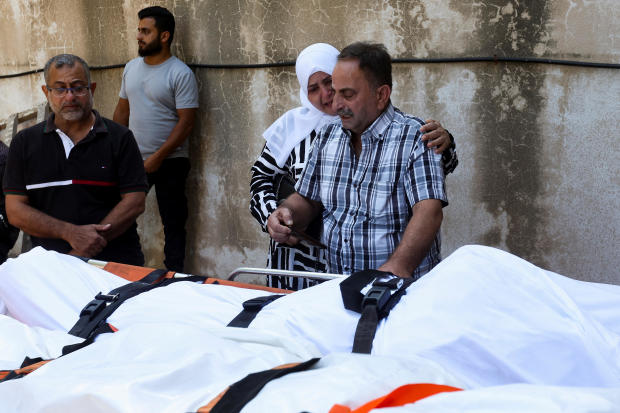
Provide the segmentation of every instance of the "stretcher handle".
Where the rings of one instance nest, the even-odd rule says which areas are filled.
[[[295,278],[305,278],[315,280],[320,280],[325,281],[338,278],[343,278],[346,276],[339,274],[335,274],[315,272],[296,271],[288,270],[283,270],[264,268],[241,267],[232,271],[228,276],[228,281],[233,281],[238,275],[261,275],[284,276]]]

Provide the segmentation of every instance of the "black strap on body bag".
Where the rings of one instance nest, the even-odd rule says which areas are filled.
[[[345,308],[361,314],[356,329],[352,351],[354,353],[370,354],[374,338],[379,321],[387,316],[400,299],[406,293],[406,289],[413,283],[413,279],[399,277],[387,272],[375,270],[364,270],[352,274],[340,284],[341,293]]]
[[[25,357],[25,358],[21,365],[19,369],[11,370],[0,370],[0,383],[6,381],[15,379],[23,377],[30,373],[30,370],[24,370],[28,368],[28,367],[36,364],[45,362],[46,360],[40,358],[33,358]]]
[[[100,332],[102,326],[110,315],[126,300],[153,289],[166,286],[176,282],[185,281],[195,282],[204,281],[205,278],[201,276],[190,276],[181,278],[172,278],[151,284],[139,281],[126,284],[115,289],[106,294],[98,293],[93,300],[86,305],[80,313],[79,319],[74,326],[70,329],[68,333],[88,340],[96,332]],[[144,278],[160,278],[155,276],[149,277],[153,272]]]
[[[211,408],[210,413],[237,413],[241,411],[245,405],[251,401],[262,389],[267,384],[271,381],[292,373],[305,371],[309,369],[321,359],[319,358],[314,358],[301,363],[293,363],[289,366],[285,367],[280,367],[250,374],[241,380],[235,383],[228,388],[214,406]]]
[[[243,309],[226,327],[232,327],[247,328],[259,312],[266,306],[277,299],[283,296],[283,294],[275,294],[273,295],[256,297],[243,302]]]
[[[164,270],[154,270],[139,281],[128,283],[113,290],[106,294],[98,293],[95,298],[85,306],[81,312],[78,322],[70,329],[69,333],[76,336],[86,339],[79,343],[63,346],[61,357],[90,345],[99,334],[108,333],[114,331],[106,321],[109,316],[126,300],[147,291],[182,281],[203,282],[206,277],[198,276],[191,276],[179,278],[171,278],[156,282],[168,272]],[[0,371],[0,382],[26,376],[30,371],[21,374],[11,371],[2,378],[2,373],[8,371]],[[40,358],[32,359],[26,357],[19,370],[44,361],[51,361],[55,359],[44,360]]]

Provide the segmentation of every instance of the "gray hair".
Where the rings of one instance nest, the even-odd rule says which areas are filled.
[[[48,60],[44,67],[44,78],[47,85],[49,78],[49,71],[52,65],[53,64],[56,69],[58,69],[66,65],[72,67],[75,65],[76,61],[80,63],[84,69],[86,75],[87,81],[89,85],[91,84],[90,71],[87,63],[83,59],[78,56],[70,54],[61,54],[55,56]]]

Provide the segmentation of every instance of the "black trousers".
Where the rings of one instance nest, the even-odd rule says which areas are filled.
[[[154,186],[160,215],[163,225],[165,241],[164,250],[164,264],[169,271],[184,272],[184,264],[186,241],[186,231],[185,226],[188,216],[187,199],[185,193],[185,186],[190,167],[189,159],[184,157],[170,158],[163,161],[160,167],[156,172],[147,174],[149,189]]]

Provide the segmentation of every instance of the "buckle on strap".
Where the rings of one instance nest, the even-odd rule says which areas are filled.
[[[119,297],[119,294],[102,294],[100,291],[95,297],[95,299],[110,302],[116,301]]]
[[[371,288],[365,295],[362,300],[361,306],[362,310],[367,306],[372,305],[376,306],[377,310],[380,311],[384,309],[392,294],[392,290],[398,290],[403,285],[404,281],[402,278],[395,276],[393,277],[387,277],[377,278],[373,283]]]
[[[281,295],[272,295],[270,296],[256,297],[252,299],[243,302],[243,309],[247,311],[260,311],[264,307],[270,303],[283,296]]]
[[[373,286],[378,286],[387,287],[393,290],[401,288],[404,283],[404,279],[400,277],[392,275],[393,276],[389,276],[378,278],[373,282]]]
[[[87,304],[81,311],[79,317],[87,317],[88,320],[92,320],[96,316],[105,308],[106,308],[108,304],[117,300],[119,296],[118,294],[111,295],[107,294],[103,294],[99,292],[92,301]]]
[[[373,286],[365,295],[362,300],[362,310],[368,306],[373,305],[377,307],[377,311],[383,309],[391,296],[391,289],[388,287],[377,286]]]

